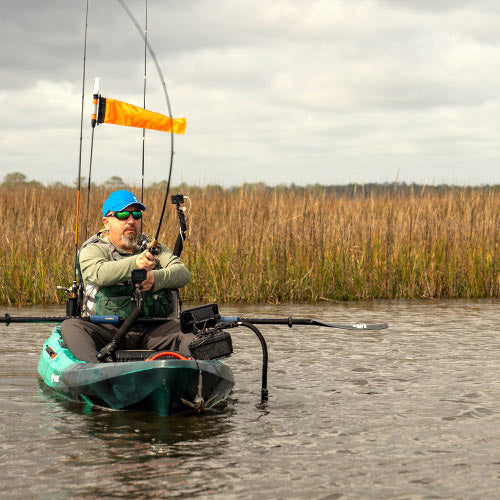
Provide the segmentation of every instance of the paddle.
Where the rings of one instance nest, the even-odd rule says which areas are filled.
[[[312,319],[296,318],[292,318],[291,316],[287,318],[251,318],[229,317],[221,317],[220,321],[223,323],[242,322],[253,324],[285,325],[291,327],[294,325],[304,325],[317,326],[350,330],[380,330],[388,328],[388,324],[384,323],[374,324],[359,323],[347,324],[334,324]]]
[[[295,318],[290,317],[286,318],[251,318],[229,317],[224,316],[220,318],[220,323],[225,323],[244,322],[252,324],[286,325],[290,327],[294,325],[306,325],[351,330],[365,330],[374,331],[388,328],[387,323],[373,324],[360,323],[346,324],[333,324],[311,319]],[[5,323],[7,327],[11,323],[60,323],[67,319],[78,317],[76,316],[12,316],[7,313],[2,317],[0,317],[0,323]],[[88,317],[78,318],[98,324],[110,324],[119,325],[125,320],[116,316],[100,316],[97,315]],[[143,324],[148,323],[159,323],[168,321],[172,318],[135,318],[135,322]]]

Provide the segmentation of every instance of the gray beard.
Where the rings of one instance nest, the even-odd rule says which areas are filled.
[[[135,237],[131,238],[127,237],[126,235],[122,234],[121,238],[123,242],[127,247],[133,251],[137,251],[139,248],[139,232]]]

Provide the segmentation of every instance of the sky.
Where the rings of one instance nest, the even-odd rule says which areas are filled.
[[[175,137],[174,183],[237,185],[247,181],[270,184],[334,184],[388,182],[471,185],[500,184],[500,2],[494,0],[205,0],[148,0],[148,38],[165,78],[174,117],[187,117],[187,134]],[[3,0],[0,22],[0,103],[3,119],[0,125],[0,178],[15,171],[44,183],[72,183],[78,176],[86,0]],[[89,176],[91,96],[95,77],[99,77],[101,95],[143,106],[144,41],[117,0],[89,0],[81,175]],[[103,124],[95,129],[91,179],[99,183],[116,176],[135,184],[140,183],[142,130]],[[170,134],[151,131],[146,134],[145,184],[167,179],[170,155]],[[160,79],[148,54],[146,108],[169,114]],[[124,0],[143,28],[145,23],[145,0]]]

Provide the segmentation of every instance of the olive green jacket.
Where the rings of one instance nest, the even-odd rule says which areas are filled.
[[[136,260],[139,251],[132,254],[118,248],[111,243],[107,235],[98,232],[99,243],[89,243],[81,249],[79,256],[79,264],[84,284],[92,284],[102,288],[129,281],[132,270],[137,269]],[[165,288],[179,288],[185,286],[190,280],[190,273],[179,257],[175,256],[166,246],[161,244],[161,253],[156,256],[157,262],[157,268],[152,271],[154,278],[154,290],[159,290]],[[111,249],[119,253],[123,257],[118,260],[114,260]],[[111,246],[102,245],[104,243]]]

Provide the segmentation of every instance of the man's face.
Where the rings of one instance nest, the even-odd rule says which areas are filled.
[[[117,247],[124,250],[132,251],[137,249],[141,222],[141,219],[134,219],[131,213],[127,220],[119,220],[118,218],[111,216],[103,217],[103,226],[108,229],[110,241]],[[123,211],[140,211],[140,208],[134,204],[125,208]]]

